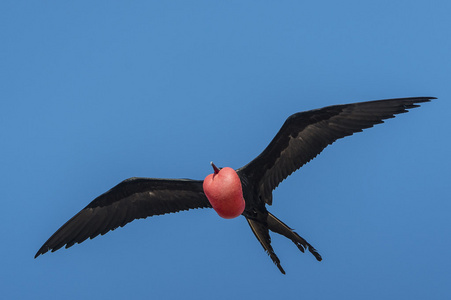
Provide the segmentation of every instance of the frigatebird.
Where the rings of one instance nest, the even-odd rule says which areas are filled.
[[[318,155],[323,149],[337,140],[381,123],[397,114],[404,113],[412,108],[419,107],[418,103],[428,102],[435,97],[413,97],[372,101],[330,106],[319,109],[296,113],[290,116],[264,151],[248,164],[236,170],[229,168],[218,168],[212,163],[214,173],[207,176],[204,180],[141,178],[128,178],[95,199],[68,221],[52,235],[36,253],[35,258],[49,250],[53,252],[64,246],[68,248],[75,244],[123,226],[136,219],[199,208],[214,208],[220,216],[228,219],[243,214],[256,237],[281,272],[285,274],[280,262],[271,245],[269,230],[289,238],[302,252],[309,250],[318,261],[322,260],[318,251],[294,231],[267,210],[266,205],[272,205],[272,191],[288,176]]]

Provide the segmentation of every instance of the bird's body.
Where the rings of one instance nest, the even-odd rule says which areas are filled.
[[[287,119],[279,131],[264,151],[247,165],[236,170],[241,185],[245,206],[242,214],[247,220],[254,234],[281,272],[285,273],[271,245],[269,231],[275,232],[292,240],[302,252],[307,248],[319,262],[322,258],[313,247],[286,225],[266,210],[266,205],[272,205],[272,192],[285,178],[315,157],[326,147],[339,139],[380,123],[384,120],[418,106],[417,103],[429,102],[434,97],[417,97],[382,100],[332,106],[294,114]],[[207,198],[202,180],[141,178],[130,178],[120,183],[94,200],[56,231],[39,250],[35,257],[45,253],[49,250],[55,251],[64,246],[68,247],[122,226],[136,219],[197,208],[212,208],[211,197]]]

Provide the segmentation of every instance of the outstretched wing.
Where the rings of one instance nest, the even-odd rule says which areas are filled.
[[[294,114],[288,118],[274,138],[263,152],[251,162],[237,171],[257,184],[261,198],[268,204],[272,204],[272,191],[288,176],[315,157],[326,147],[339,139],[380,123],[385,119],[392,118],[397,114],[404,113],[409,109],[418,107],[417,103],[428,102],[435,97],[418,97],[416,98],[402,98],[364,102],[342,105],[336,105],[323,108]]]
[[[111,230],[121,227],[134,220],[151,216],[198,208],[207,208],[211,206],[203,191],[202,181],[182,179],[129,178],[98,197],[68,221],[48,239],[35,255],[36,257],[50,250],[54,252],[64,246],[68,248],[76,243],[80,243],[89,238],[93,238],[100,234],[104,234]]]

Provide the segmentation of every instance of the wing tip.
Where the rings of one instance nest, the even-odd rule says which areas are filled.
[[[45,243],[37,252],[34,257],[34,259],[35,259],[42,254],[42,255],[49,251],[49,248]]]
[[[412,102],[413,103],[409,105],[409,108],[419,107],[421,106],[415,103],[421,103],[430,102],[435,99],[437,99],[437,97],[433,97],[431,96],[429,97],[420,97],[406,98],[406,100],[411,100]]]

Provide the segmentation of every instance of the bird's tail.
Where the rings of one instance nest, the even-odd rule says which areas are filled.
[[[295,243],[299,250],[303,252],[307,249],[313,254],[318,261],[322,260],[321,256],[315,248],[309,244],[306,240],[301,237],[295,232],[285,224],[270,213],[268,211],[267,220],[268,228],[272,231],[282,235],[288,238]]]
[[[258,221],[252,219],[246,218],[254,234],[272,260],[283,274],[285,274],[285,272],[280,263],[279,259],[275,253],[271,245],[271,239],[269,233],[268,226],[265,224]]]

